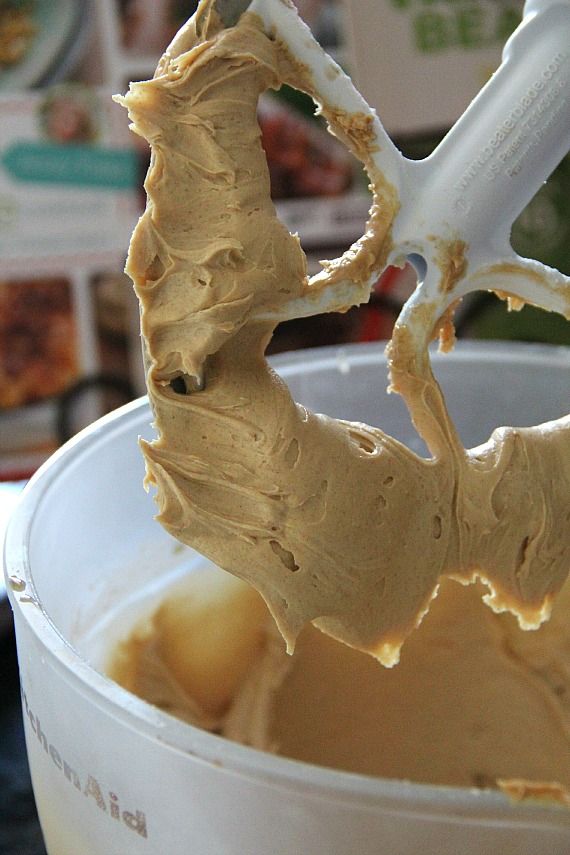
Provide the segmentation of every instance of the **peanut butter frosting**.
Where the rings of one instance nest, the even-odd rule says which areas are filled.
[[[335,641],[309,624],[301,632],[294,654],[290,657],[261,599],[250,586],[211,566],[192,572],[164,592],[157,607],[132,628],[122,644],[111,651],[106,669],[110,676],[133,693],[185,721],[245,745],[298,760],[345,771],[431,784],[501,789],[515,800],[538,799],[570,806],[570,633],[568,618],[570,582],[566,583],[555,603],[551,619],[535,632],[522,632],[511,614],[495,614],[482,603],[480,582],[466,587],[445,579],[427,617],[405,643],[397,668],[383,669],[371,658]]]
[[[149,141],[153,153],[146,183],[148,203],[132,237],[127,267],[140,301],[148,387],[158,438],[142,444],[149,483],[157,487],[158,519],[169,532],[260,591],[291,652],[300,631],[307,623],[391,666],[396,662],[404,639],[419,625],[445,576],[468,584],[480,578],[488,588],[484,598],[495,611],[512,610],[522,627],[536,627],[549,616],[552,600],[567,576],[570,556],[570,417],[532,428],[500,428],[484,445],[468,451],[461,445],[426,354],[417,359],[405,324],[397,324],[389,350],[392,388],[403,396],[432,457],[422,458],[378,428],[309,412],[293,400],[284,382],[270,369],[264,355],[279,315],[290,316],[300,298],[309,303],[325,289],[336,289],[338,310],[367,299],[370,271],[383,268],[390,246],[390,224],[398,207],[397,193],[370,162],[376,139],[364,117],[319,104],[332,129],[363,162],[370,175],[373,200],[366,235],[335,262],[325,264],[323,272],[309,281],[300,241],[280,223],[270,198],[269,177],[256,116],[258,97],[287,82],[319,99],[309,73],[252,12],[244,13],[235,27],[224,28],[210,0],[202,0],[194,18],[182,29],[162,58],[152,81],[132,83],[124,99],[135,131]],[[457,270],[452,258],[441,262],[445,269]]]

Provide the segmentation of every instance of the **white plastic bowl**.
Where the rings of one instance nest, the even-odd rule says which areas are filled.
[[[5,550],[7,586],[15,617],[27,745],[37,805],[49,855],[379,855],[567,855],[570,851],[570,811],[555,807],[511,803],[501,793],[413,784],[333,771],[261,753],[179,722],[124,691],[88,663],[98,660],[93,628],[99,621],[114,626],[113,614],[127,602],[134,612],[169,576],[190,570],[204,559],[190,550],[182,549],[153,521],[154,503],[142,489],[143,465],[136,437],[152,435],[148,405],[141,399],[94,423],[53,456],[31,481],[8,528]],[[533,424],[563,415],[569,407],[570,351],[563,348],[485,344],[464,346],[433,362],[466,445],[478,445],[498,424]],[[297,399],[317,411],[370,422],[420,449],[401,400],[385,394],[386,368],[382,347],[366,345],[303,351],[273,361]]]

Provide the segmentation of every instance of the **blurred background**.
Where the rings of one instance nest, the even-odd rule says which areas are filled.
[[[101,414],[144,393],[136,300],[123,268],[131,230],[144,205],[142,186],[149,155],[141,140],[129,133],[126,113],[110,97],[127,89],[129,81],[150,77],[162,50],[197,5],[191,0],[0,0],[0,530],[25,481],[60,444]],[[321,42],[353,78],[402,151],[412,159],[427,156],[499,64],[502,45],[520,20],[523,0],[298,0],[299,10]],[[314,105],[301,94],[285,88],[260,103],[260,123],[271,176],[272,194],[280,217],[291,230],[298,232],[313,272],[319,269],[319,260],[338,256],[363,232],[370,200],[362,169],[314,116]],[[0,855],[43,855],[25,762],[17,696],[17,675],[8,607],[0,584],[0,698]],[[270,347],[272,353],[290,349],[388,339],[397,313],[416,282],[412,269],[388,270],[376,284],[369,304],[344,314],[288,322],[278,328]],[[514,249],[570,273],[570,158],[566,158],[515,224],[512,240]],[[456,316],[458,337],[509,339],[570,344],[570,326],[560,317],[529,308],[512,313],[494,296],[483,294],[464,302]]]

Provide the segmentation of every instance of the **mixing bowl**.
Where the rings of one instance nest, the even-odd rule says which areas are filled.
[[[153,435],[149,405],[143,398],[100,419],[69,442],[44,465],[29,484],[8,529],[5,546],[6,581],[15,619],[27,746],[36,801],[49,855],[364,855],[489,855],[566,855],[570,850],[570,811],[550,804],[512,803],[500,792],[425,785],[368,777],[313,766],[252,750],[178,721],[123,690],[97,670],[104,652],[175,577],[195,571],[206,559],[173,541],[154,520],[154,502],[143,490],[144,467],[136,438]],[[459,345],[449,356],[434,355],[434,365],[465,445],[478,445],[500,424],[530,425],[560,416],[569,409],[570,351],[564,348],[485,344]],[[386,362],[381,344],[292,352],[273,361],[297,400],[316,411],[375,424],[423,453],[401,399],[386,394]]]

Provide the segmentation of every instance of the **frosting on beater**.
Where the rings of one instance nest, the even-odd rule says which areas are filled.
[[[570,565],[570,417],[529,429],[501,428],[483,446],[467,451],[459,441],[427,357],[418,367],[405,326],[397,327],[390,346],[391,384],[403,397],[433,456],[425,460],[377,428],[312,413],[294,402],[285,384],[267,364],[264,353],[281,312],[286,317],[294,300],[316,301],[323,289],[339,287],[338,310],[368,299],[370,271],[382,268],[390,249],[390,225],[399,207],[396,191],[370,161],[376,142],[367,116],[319,105],[333,132],[362,160],[370,175],[373,200],[365,237],[310,281],[299,240],[279,222],[270,197],[269,177],[256,116],[258,98],[263,91],[288,83],[320,100],[308,72],[251,12],[245,13],[235,27],[224,28],[210,0],[202,0],[196,16],[184,27],[161,59],[154,79],[132,84],[124,99],[135,131],[151,143],[152,157],[146,183],[148,205],[133,234],[127,266],[140,301],[148,388],[159,438],[143,444],[148,482],[157,486],[158,519],[169,532],[260,591],[291,651],[306,622],[392,666],[404,640],[421,621],[443,577],[486,582],[490,607],[514,611],[523,627],[536,626],[548,617],[552,599],[563,584]],[[343,295],[344,280],[357,283]]]

